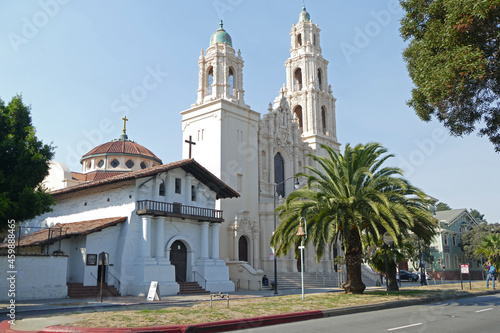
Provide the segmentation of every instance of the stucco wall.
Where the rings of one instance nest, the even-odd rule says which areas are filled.
[[[11,299],[8,294],[11,286],[10,282],[14,282],[15,288],[13,298],[17,301],[24,300],[37,299],[63,298],[67,297],[67,287],[66,283],[67,265],[68,256],[16,256],[15,261],[15,274],[8,273],[7,269],[3,270],[0,280],[0,301],[5,301]],[[0,267],[8,267],[7,256],[0,256]],[[6,280],[14,275],[16,280]]]

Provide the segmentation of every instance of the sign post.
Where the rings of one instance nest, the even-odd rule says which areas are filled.
[[[471,278],[469,270],[469,265],[467,264],[462,264],[460,265],[461,267],[460,275],[461,281],[461,288],[463,291],[463,283],[462,274],[468,274],[469,276],[469,280],[470,288],[471,290]]]

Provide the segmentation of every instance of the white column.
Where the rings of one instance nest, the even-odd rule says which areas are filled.
[[[220,224],[218,223],[211,223],[211,229],[212,233],[211,240],[212,249],[211,254],[211,258],[215,260],[219,260],[219,234]]]
[[[164,241],[165,243],[164,236],[164,222],[165,218],[163,217],[158,217],[160,218],[156,218],[157,231],[156,240],[156,258],[159,259],[163,259],[164,257]]]
[[[253,260],[253,267],[256,269],[260,269],[260,256],[259,237],[259,229],[256,229],[256,228],[252,230],[253,238],[252,236]]]
[[[209,257],[209,235],[208,230],[209,226],[209,222],[202,222],[200,223],[201,227],[201,231],[200,258],[201,258],[205,259]]]
[[[142,256],[148,258],[151,256],[151,216],[146,216],[142,218]]]

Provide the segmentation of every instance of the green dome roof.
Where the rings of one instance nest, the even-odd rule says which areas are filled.
[[[302,11],[299,15],[299,22],[311,22],[310,15],[306,10],[306,8],[304,4]]]
[[[228,45],[232,47],[232,41],[231,37],[223,28],[223,23],[221,19],[220,23],[220,27],[212,36],[210,42],[210,46],[214,45],[216,43],[223,43]]]

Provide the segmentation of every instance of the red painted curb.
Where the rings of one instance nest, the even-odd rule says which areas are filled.
[[[172,326],[156,327],[124,328],[87,328],[77,327],[51,326],[39,331],[45,333],[146,333],[169,332],[175,333],[214,332],[220,332],[279,324],[307,320],[312,319],[323,318],[323,311],[307,311],[305,312],[267,316],[255,317],[196,324]],[[17,333],[20,331],[12,331],[12,333]]]
[[[9,325],[9,320],[5,320],[1,322],[0,323],[0,333],[38,333],[38,331],[26,331],[14,330],[12,329],[10,323]]]

